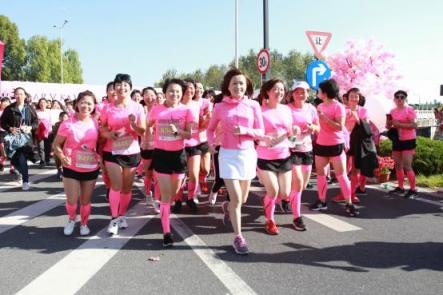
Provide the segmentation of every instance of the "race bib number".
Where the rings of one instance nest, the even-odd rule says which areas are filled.
[[[76,160],[75,167],[79,168],[88,169],[96,169],[98,168],[98,164],[97,155],[94,151],[77,151],[76,156]]]
[[[119,137],[113,141],[112,146],[112,154],[126,154],[133,141],[133,137],[128,135],[126,136]]]
[[[175,136],[171,131],[170,124],[159,124],[159,140],[164,141],[176,141],[181,139],[181,136],[179,135]]]

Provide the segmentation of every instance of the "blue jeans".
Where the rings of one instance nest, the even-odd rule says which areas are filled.
[[[17,170],[21,173],[23,182],[29,182],[28,166],[26,157],[25,156],[22,150],[18,149],[12,158],[11,162]]]

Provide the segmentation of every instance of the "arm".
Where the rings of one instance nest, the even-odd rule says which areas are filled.
[[[262,114],[261,109],[258,103],[254,103],[251,107],[253,108],[253,114],[254,118],[253,127],[251,128],[241,126],[237,126],[235,132],[240,135],[246,135],[250,136],[254,139],[260,139],[263,135],[264,137],[264,126]]]
[[[66,140],[66,137],[58,135],[57,135],[54,140],[52,147],[55,155],[61,160],[63,166],[70,166],[71,164],[71,159],[64,154],[63,150],[63,146]]]

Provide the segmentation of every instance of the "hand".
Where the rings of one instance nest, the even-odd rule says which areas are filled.
[[[64,156],[61,158],[62,166],[70,166],[72,162],[71,163],[71,158],[66,156]]]
[[[292,127],[293,135],[297,135],[301,133],[301,128],[299,126],[295,125]]]
[[[17,134],[19,130],[19,128],[15,127],[10,127],[9,130],[12,134]]]
[[[232,131],[234,135],[242,135],[242,130],[241,126],[237,125],[233,127]]]
[[[391,125],[396,128],[399,128],[400,126],[400,122],[396,120],[392,120]]]
[[[117,132],[115,131],[111,131],[113,130],[109,131],[108,132],[108,138],[111,139],[115,140],[116,139],[119,137]]]
[[[174,124],[170,124],[169,126],[171,130],[171,133],[175,135],[178,131],[177,132],[177,128]]]
[[[315,125],[310,123],[307,124],[307,129],[308,133],[314,133],[315,131]]]
[[[24,125],[20,127],[20,130],[22,130],[22,132],[26,133],[30,133],[32,128],[30,127],[32,126],[28,126]]]
[[[262,137],[260,141],[261,141],[266,145],[264,146],[271,147],[274,145],[275,139],[272,137],[268,135],[266,135]]]

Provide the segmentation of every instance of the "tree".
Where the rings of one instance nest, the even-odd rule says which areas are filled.
[[[78,53],[74,50],[72,49],[68,49],[64,54],[64,78],[67,83],[77,83],[75,84],[83,83],[81,63],[80,62]]]
[[[25,76],[26,80],[31,81],[50,82],[51,80],[50,64],[49,59],[50,55],[49,48],[49,43],[47,38],[43,36],[32,36],[28,41],[26,45],[26,62],[24,67],[25,71]]]
[[[15,23],[12,23],[6,16],[0,15],[0,40],[5,43],[4,57],[2,75],[2,80],[20,80],[24,78],[24,73],[22,70],[25,63],[26,54],[25,47],[25,40],[20,39],[18,29]]]

